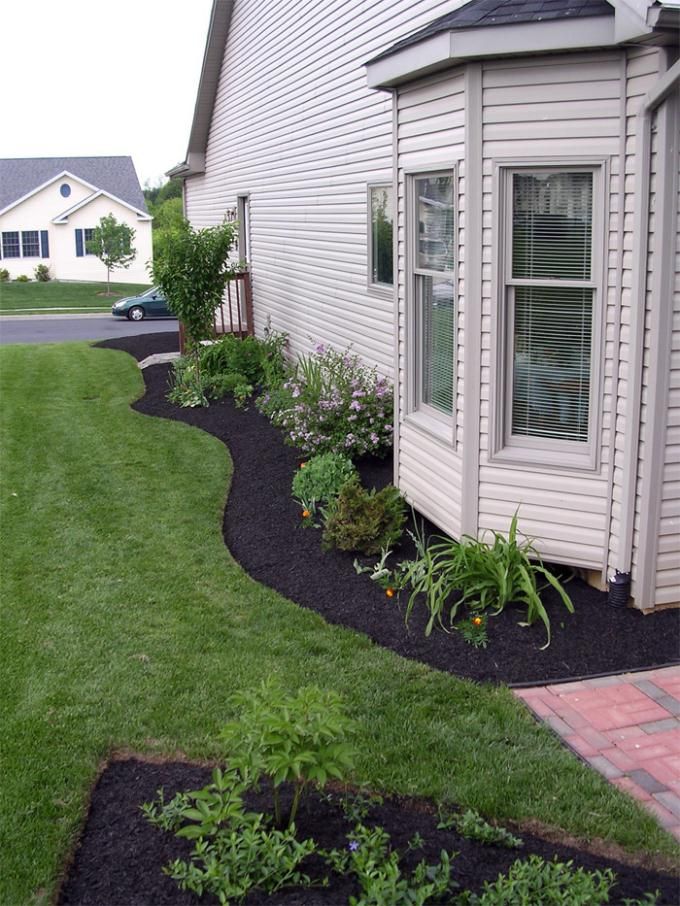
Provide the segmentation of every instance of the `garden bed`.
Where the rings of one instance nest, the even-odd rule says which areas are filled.
[[[540,621],[528,629],[517,624],[525,617],[522,608],[509,607],[489,621],[487,649],[476,648],[466,643],[459,633],[436,630],[427,638],[424,633],[428,614],[423,606],[416,606],[407,626],[404,617],[406,600],[391,599],[368,576],[355,574],[352,554],[321,550],[320,531],[302,526],[299,508],[290,493],[291,479],[303,458],[297,450],[284,445],[281,433],[251,404],[246,410],[237,409],[230,397],[213,403],[207,408],[182,409],[166,401],[170,366],[160,365],[145,369],[146,394],[134,406],[141,413],[183,421],[207,431],[226,443],[234,463],[234,474],[224,518],[224,539],[233,556],[253,578],[301,605],[316,611],[331,623],[343,625],[364,633],[373,641],[400,654],[456,675],[477,680],[514,684],[537,683],[650,668],[678,660],[680,611],[674,610],[643,616],[638,610],[609,607],[606,597],[576,577],[566,585],[576,611],[570,615],[550,588],[542,596],[551,620],[552,642],[544,651],[545,631]],[[144,335],[103,342],[101,346],[125,350],[140,360],[151,352],[171,351],[178,340],[172,335]],[[392,462],[372,459],[357,463],[364,484],[380,487],[392,480]],[[406,557],[411,554],[407,543],[397,554]]]
[[[154,827],[144,817],[139,806],[154,799],[159,788],[164,787],[166,801],[179,791],[199,788],[210,781],[210,768],[184,762],[155,763],[127,759],[114,761],[103,772],[93,792],[86,826],[57,901],[62,906],[100,906],[104,904],[124,904],[128,906],[159,906],[167,904],[217,903],[217,898],[180,891],[175,882],[161,873],[162,866],[177,858],[187,858],[192,845]],[[589,871],[611,867],[619,878],[610,902],[621,903],[624,897],[641,897],[646,891],[660,890],[662,904],[677,904],[677,879],[659,867],[612,848],[596,852],[562,836],[558,845],[515,825],[509,828],[525,842],[521,849],[510,849],[469,840],[453,830],[437,830],[437,812],[430,801],[387,797],[383,803],[372,806],[365,824],[381,826],[390,834],[393,847],[403,854],[417,832],[424,840],[423,846],[405,855],[403,865],[410,871],[423,857],[430,863],[438,861],[441,849],[456,853],[451,872],[461,889],[480,890],[485,880],[492,881],[518,858],[525,859],[532,853],[562,862],[569,860]],[[338,805],[340,793],[334,794],[330,802],[314,794],[302,802],[298,817],[299,839],[311,835],[323,847],[347,848],[347,834],[351,828]],[[250,893],[245,903],[284,906],[342,905],[357,891],[350,878],[335,876],[329,888],[285,889],[272,896]],[[322,860],[312,857],[306,872],[319,879],[324,872]],[[263,793],[248,800],[249,807],[259,810],[268,807]]]

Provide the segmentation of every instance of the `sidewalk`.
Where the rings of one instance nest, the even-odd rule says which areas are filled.
[[[536,716],[548,724],[573,751],[614,784],[641,802],[676,839],[680,840],[680,665],[667,668],[515,691]]]

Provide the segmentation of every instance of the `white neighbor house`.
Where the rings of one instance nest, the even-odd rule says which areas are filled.
[[[152,219],[147,210],[137,175],[131,157],[68,157],[60,158],[0,159],[0,267],[8,269],[11,279],[23,274],[32,279],[37,264],[48,265],[52,279],[99,282],[106,280],[106,269],[99,259],[87,251],[86,243],[102,217],[113,214],[117,221],[126,223],[135,230],[134,245],[137,255],[128,268],[113,270],[113,280],[125,283],[150,283],[146,265],[152,258]]]
[[[602,585],[618,570],[639,610],[680,605],[680,457],[679,4],[649,0],[356,0],[324,0],[302,5],[286,0],[215,0],[187,157],[169,173],[183,177],[186,215],[197,228],[217,224],[237,211],[242,251],[252,273],[256,333],[270,323],[290,335],[292,352],[309,350],[311,340],[348,345],[396,380],[395,481],[409,501],[452,537],[506,529],[518,506],[521,526],[549,560],[582,567],[591,582]]]

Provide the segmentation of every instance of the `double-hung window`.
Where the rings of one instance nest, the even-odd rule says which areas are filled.
[[[95,253],[89,245],[94,239],[94,228],[83,228],[83,235],[84,247],[85,255],[95,255]]]
[[[20,258],[20,252],[19,231],[6,231],[2,233],[2,254],[4,258]]]
[[[507,452],[552,463],[578,466],[593,465],[593,408],[595,328],[600,289],[597,243],[593,240],[603,227],[597,211],[599,172],[594,167],[543,168],[527,167],[502,171],[503,211],[500,227],[504,232],[502,320],[504,339],[501,447]]]
[[[391,185],[375,185],[368,187],[369,213],[370,218],[369,253],[369,288],[391,292],[393,284],[393,261],[394,257],[393,242],[393,193]]]
[[[411,177],[412,200],[411,233],[413,288],[414,305],[412,323],[415,342],[414,367],[414,404],[411,408],[430,413],[439,419],[452,416],[454,395],[454,336],[455,332],[454,253],[454,172],[450,171],[416,174]]]
[[[31,230],[29,231],[22,231],[22,257],[40,257],[40,248],[39,231],[35,230]]]

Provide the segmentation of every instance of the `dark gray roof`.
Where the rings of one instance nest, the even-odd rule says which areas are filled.
[[[506,25],[571,18],[582,18],[606,15],[614,15],[614,7],[606,0],[472,0],[470,2],[452,12],[440,17],[418,31],[393,45],[369,62],[374,62],[399,50],[442,32],[475,27],[485,27],[497,25]]]
[[[0,211],[65,170],[100,189],[104,190],[146,213],[147,209],[140,184],[131,157],[127,156],[113,157],[72,157],[0,159]],[[64,210],[69,206],[65,201]]]

